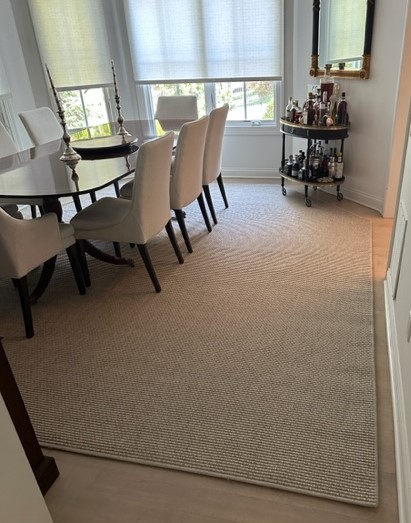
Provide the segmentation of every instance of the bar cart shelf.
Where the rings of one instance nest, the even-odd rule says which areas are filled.
[[[309,186],[314,189],[336,187],[336,194],[338,202],[343,199],[343,194],[340,189],[346,178],[334,179],[325,177],[316,179],[300,179],[290,175],[285,172],[286,161],[285,156],[285,139],[287,135],[293,137],[303,138],[307,140],[306,169],[307,174],[309,171],[309,153],[312,143],[321,140],[327,142],[331,140],[340,140],[340,152],[343,153],[344,145],[344,141],[348,136],[348,131],[349,127],[346,125],[325,127],[321,126],[308,126],[290,122],[284,118],[280,118],[281,131],[283,135],[282,148],[282,157],[280,170],[282,194],[286,196],[285,180],[289,180],[304,185],[305,193],[305,202],[308,207],[311,207],[311,201],[308,195]]]

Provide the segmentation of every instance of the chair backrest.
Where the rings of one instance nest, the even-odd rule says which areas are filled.
[[[19,113],[19,116],[26,130],[35,146],[40,145],[62,138],[63,134],[63,129],[53,111],[48,106],[35,109]]]
[[[155,116],[164,131],[174,130],[178,132],[184,123],[198,119],[197,97],[193,95],[183,95],[181,96],[159,96],[158,98]]]
[[[222,148],[223,144],[224,132],[227,116],[229,109],[229,105],[226,104],[221,107],[215,109],[210,112],[209,118],[210,118],[207,131],[204,154],[203,175],[203,185],[207,185],[214,181],[219,175],[221,171]]]
[[[172,209],[181,209],[195,200],[202,193],[202,181],[203,161],[205,141],[209,118],[207,115],[200,119],[183,125],[180,132],[177,143],[174,160],[171,171],[170,194],[170,203]]]
[[[145,142],[140,146],[137,158],[131,203],[131,211],[136,219],[136,228],[138,243],[144,243],[163,229],[165,225],[170,219],[171,214],[170,207],[170,172],[174,139],[174,133],[171,131],[158,138]]]
[[[9,156],[18,152],[17,148],[15,144],[2,122],[0,122],[0,158]]]

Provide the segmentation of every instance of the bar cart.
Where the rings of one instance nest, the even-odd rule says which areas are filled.
[[[286,197],[285,179],[304,185],[305,191],[305,202],[308,207],[311,207],[311,201],[308,195],[308,187],[315,189],[322,187],[336,187],[337,199],[339,202],[344,198],[340,188],[344,182],[345,178],[338,179],[326,178],[311,179],[307,177],[309,172],[309,152],[313,143],[321,140],[327,143],[330,141],[340,141],[340,147],[339,152],[343,155],[344,145],[344,141],[348,136],[348,125],[334,125],[329,127],[323,126],[310,126],[292,122],[280,117],[281,132],[283,133],[282,150],[282,157],[280,170],[282,193]],[[287,135],[293,137],[303,138],[307,140],[307,147],[305,171],[307,175],[304,180],[290,175],[286,172],[285,141]]]

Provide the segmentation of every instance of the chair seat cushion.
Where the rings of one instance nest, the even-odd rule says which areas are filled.
[[[130,201],[117,198],[105,197],[95,202],[78,213],[71,221],[71,223],[75,229],[79,228],[90,229],[106,228],[110,226],[114,223],[120,223],[127,216],[130,211]]]
[[[74,216],[70,222],[74,228],[76,238],[83,239],[101,239],[102,235],[105,240],[108,232],[106,231],[119,229],[119,234],[121,237],[121,226],[126,220],[130,212],[131,204],[130,200],[119,198],[106,197],[97,201]]]

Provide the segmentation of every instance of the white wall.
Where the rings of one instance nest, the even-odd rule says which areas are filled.
[[[0,394],[0,464],[0,522],[5,523],[52,523],[52,520],[25,454],[3,399]]]

